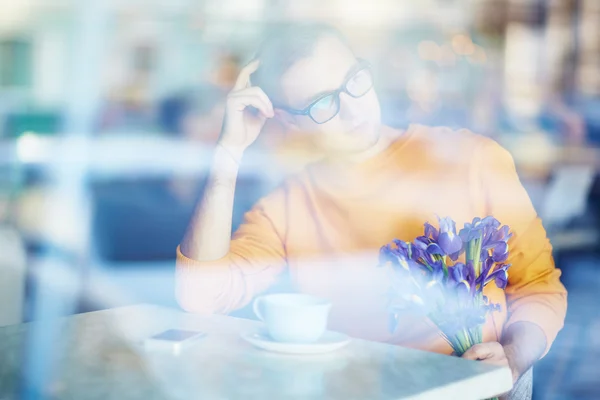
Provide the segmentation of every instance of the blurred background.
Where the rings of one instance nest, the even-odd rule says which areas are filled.
[[[224,109],[223,102],[241,66],[248,62],[265,28],[292,20],[321,20],[335,25],[347,35],[358,55],[373,62],[386,124],[401,128],[416,123],[464,128],[495,138],[511,152],[525,186],[548,231],[570,297],[566,325],[549,354],[535,367],[535,399],[599,398],[600,315],[595,309],[600,299],[600,266],[598,262],[600,135],[600,0],[345,0],[112,0],[108,1],[60,0],[1,0],[0,5],[0,326],[34,320],[47,313],[70,314],[144,302],[174,306],[174,255],[197,199],[201,195],[213,146],[218,136]],[[236,192],[234,230],[254,202],[310,159],[310,152],[272,123],[244,159]]]

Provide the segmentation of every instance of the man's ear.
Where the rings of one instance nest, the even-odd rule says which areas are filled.
[[[283,125],[286,130],[293,131],[297,131],[300,129],[299,128],[295,122],[294,117],[288,113],[280,109],[275,108],[274,110],[275,118]]]

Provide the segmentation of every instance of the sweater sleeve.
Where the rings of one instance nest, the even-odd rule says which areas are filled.
[[[504,225],[508,225],[514,234],[509,241],[509,249],[510,253],[508,261],[511,265],[508,271],[509,279],[505,292],[507,300],[508,319],[504,329],[519,321],[527,321],[537,324],[546,335],[546,354],[563,325],[567,306],[567,292],[560,280],[560,270],[555,267],[551,246],[542,223],[518,177],[512,157],[507,151],[495,142],[486,140],[482,154],[483,163],[482,167],[488,215],[492,215]]]
[[[247,305],[255,295],[265,290],[274,283],[286,266],[286,255],[281,233],[284,220],[282,194],[276,192],[259,201],[244,217],[244,221],[232,237],[229,253],[221,259],[207,262],[196,261],[187,257],[177,247],[176,292],[177,301],[184,310],[195,313],[208,314],[217,313],[224,314]]]

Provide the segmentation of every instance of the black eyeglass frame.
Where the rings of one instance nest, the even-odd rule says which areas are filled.
[[[340,94],[343,92],[354,98],[360,98],[367,94],[373,87],[373,78],[372,67],[370,63],[363,59],[358,59],[358,63],[352,68],[344,82],[338,89],[324,94],[320,96],[303,109],[302,110],[286,107],[276,107],[291,114],[308,116],[317,124],[323,124],[334,118],[340,112]],[[331,117],[324,121],[319,122],[314,119],[310,112],[313,106],[315,105],[325,98],[333,95],[337,106],[337,110]],[[353,95],[347,88],[348,83],[360,72],[367,69],[372,79],[371,85],[364,93],[358,96]]]

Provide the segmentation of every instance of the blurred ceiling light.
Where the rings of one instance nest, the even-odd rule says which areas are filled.
[[[456,34],[452,39],[452,48],[456,54],[461,55],[472,55],[475,51],[475,46],[472,41],[470,37],[464,34]]]
[[[217,18],[228,20],[260,20],[266,5],[264,0],[211,0],[206,2],[206,6],[205,10],[208,17]]]
[[[48,139],[38,135],[33,132],[25,132],[17,139],[16,146],[17,159],[21,162],[26,163],[31,163],[42,162],[48,158]]]
[[[190,0],[125,0],[109,0],[111,9],[126,17],[137,17],[147,15],[160,15],[163,17],[173,17],[177,15],[189,13],[190,8],[194,5],[194,2]],[[73,2],[73,0],[60,0],[64,2]],[[54,2],[58,0],[50,0]]]
[[[418,53],[420,58],[424,60],[436,61],[436,62],[440,61],[442,56],[442,52],[439,45],[432,41],[421,41],[418,46]]]
[[[484,48],[479,46],[475,45],[475,50],[473,54],[468,57],[468,59],[471,63],[480,64],[485,64],[487,61],[487,55]]]
[[[417,104],[424,110],[429,110],[433,104],[437,101],[439,94],[438,76],[432,71],[423,70],[418,72],[413,78],[408,80],[407,87],[407,93],[410,99]]]
[[[20,29],[27,23],[31,16],[32,12],[32,0],[19,0],[15,1],[9,1],[2,5],[2,9],[0,13],[0,31],[10,31]]]
[[[505,67],[505,73],[510,80],[521,79],[532,82],[538,80],[540,65],[540,44],[544,38],[537,30],[529,27],[521,23],[509,23],[506,30],[504,57]]]
[[[450,46],[446,44],[445,44],[441,46],[440,61],[439,59],[438,64],[441,66],[451,66],[455,65],[456,61],[456,56]]]
[[[338,18],[345,23],[364,26],[381,27],[391,24],[401,16],[408,13],[404,12],[408,7],[401,2],[394,0],[379,0],[375,2],[367,0],[335,0],[330,2],[320,1],[314,2],[318,10],[322,7],[324,2],[329,4],[328,12],[329,16]]]
[[[504,100],[506,107],[516,114],[536,119],[542,109],[545,90],[539,77],[542,71],[541,54],[542,49],[541,44],[545,37],[536,29],[521,23],[511,22],[506,29],[506,34],[504,56]]]

